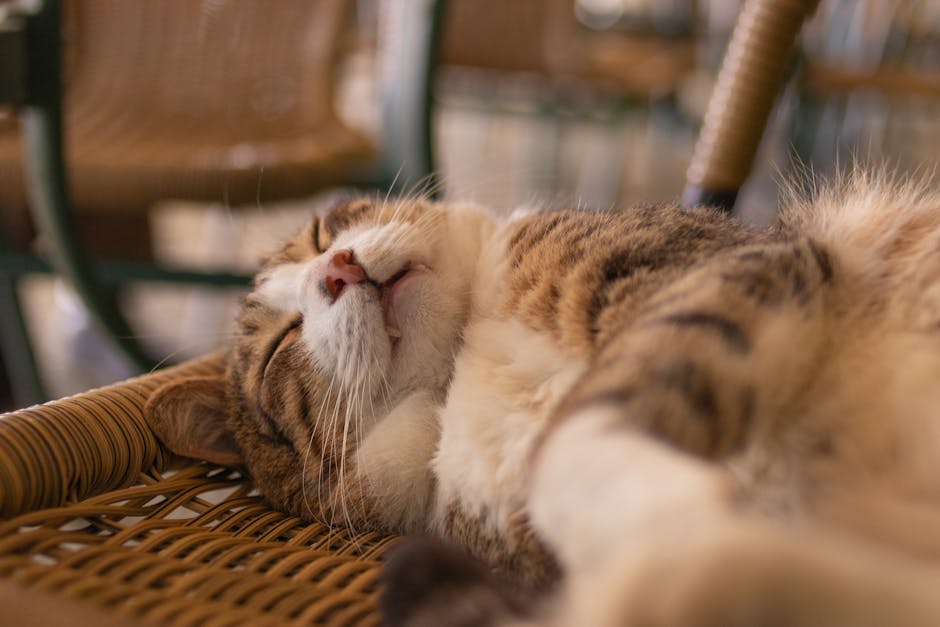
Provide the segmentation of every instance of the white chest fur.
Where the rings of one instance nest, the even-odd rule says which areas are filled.
[[[585,365],[560,351],[551,339],[511,319],[486,318],[471,323],[467,329],[447,401],[441,415],[441,440],[431,467],[438,480],[436,501],[439,517],[457,502],[466,513],[480,516],[490,524],[503,528],[510,516],[521,508],[525,500],[532,446],[558,402],[584,371]]]

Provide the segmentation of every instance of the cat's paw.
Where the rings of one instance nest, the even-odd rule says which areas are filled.
[[[382,590],[380,602],[384,623],[392,627],[429,627],[443,625],[483,627],[505,624],[522,613],[515,600],[481,562],[477,561],[457,546],[434,538],[414,536],[404,540],[391,551],[382,573]]]

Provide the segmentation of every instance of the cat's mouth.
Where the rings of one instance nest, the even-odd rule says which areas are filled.
[[[380,285],[381,303],[386,331],[394,347],[402,335],[397,308],[404,289],[411,279],[426,270],[426,267],[407,264]]]

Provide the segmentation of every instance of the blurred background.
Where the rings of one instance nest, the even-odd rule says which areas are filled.
[[[72,234],[96,260],[115,262],[105,296],[122,310],[154,362],[180,361],[226,345],[242,287],[186,285],[182,280],[129,280],[144,267],[200,269],[239,279],[339,191],[439,191],[443,199],[475,200],[503,212],[522,205],[618,206],[678,199],[715,75],[742,3],[736,0],[453,0],[443,1],[437,54],[427,60],[435,74],[431,97],[412,106],[430,107],[434,179],[409,179],[419,157],[400,157],[410,128],[389,128],[387,89],[411,85],[424,70],[400,52],[430,36],[414,29],[402,7],[422,0],[190,0],[73,0],[62,3],[64,103],[67,172],[74,214]],[[773,113],[753,172],[734,210],[749,223],[766,224],[777,210],[779,183],[801,172],[828,173],[855,160],[928,174],[940,163],[940,4],[936,0],[822,0],[801,38],[790,79]],[[43,398],[59,397],[130,376],[141,370],[112,347],[67,282],[23,260],[48,254],[51,243],[37,236],[24,183],[22,124],[14,107],[0,108],[0,219],[8,304],[19,298],[29,343],[35,354]],[[31,400],[14,388],[19,366],[8,350],[0,383],[0,410]],[[16,3],[0,1],[8,21]],[[9,341],[17,326],[3,325]]]

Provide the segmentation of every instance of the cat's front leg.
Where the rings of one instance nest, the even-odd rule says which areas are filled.
[[[426,531],[427,518],[435,486],[430,464],[440,437],[439,405],[428,392],[422,391],[410,395],[370,430],[357,454],[357,472],[363,489],[369,493],[376,504],[375,513],[384,528],[402,532]]]

